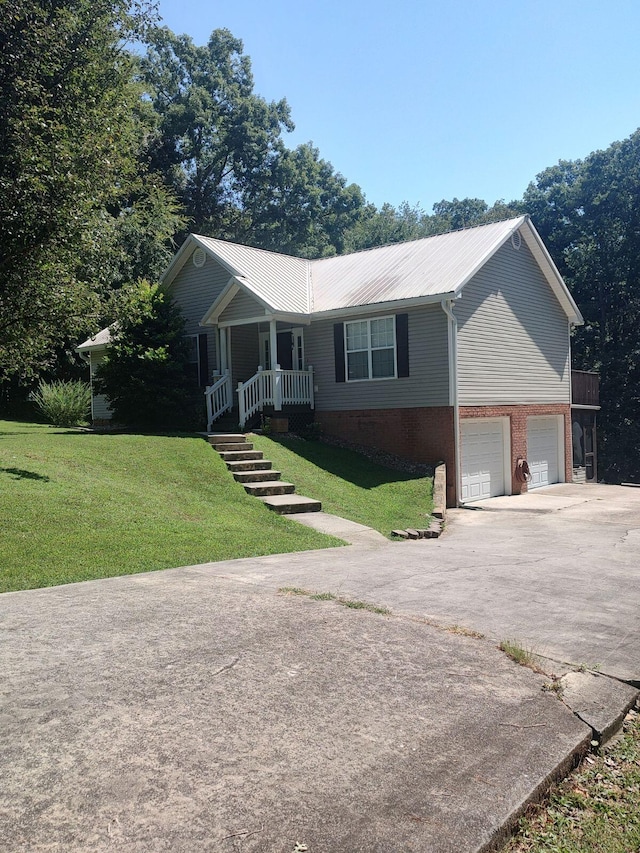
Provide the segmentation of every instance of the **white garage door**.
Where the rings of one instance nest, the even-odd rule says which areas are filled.
[[[559,482],[560,478],[558,420],[555,416],[547,418],[529,418],[527,426],[527,459],[531,474],[531,479],[528,488],[533,489]]]
[[[504,472],[505,454],[503,422],[494,420],[461,420],[461,501],[468,502],[505,494],[505,477]]]

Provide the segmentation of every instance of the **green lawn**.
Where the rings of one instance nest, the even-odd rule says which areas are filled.
[[[263,436],[248,437],[282,473],[282,479],[295,483],[297,492],[322,501],[324,511],[370,526],[388,536],[394,528],[425,527],[432,508],[432,478],[392,470],[373,463],[362,455],[321,442],[287,438],[275,439]]]
[[[530,815],[521,821],[518,832],[505,848],[505,853],[637,853],[640,849],[640,716],[632,712],[625,723],[623,737],[606,745],[601,754],[588,756],[577,770],[553,789],[548,804],[532,811]]]
[[[101,435],[25,423],[0,421],[0,591],[16,590],[233,558],[327,547],[341,543],[269,511],[235,482],[216,453],[200,437],[186,436]]]

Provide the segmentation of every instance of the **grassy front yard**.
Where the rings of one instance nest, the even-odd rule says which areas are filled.
[[[342,543],[270,512],[235,482],[218,456],[199,436],[103,435],[26,423],[0,421],[0,592],[46,586],[220,560],[329,547]],[[431,505],[431,480],[380,467],[356,454],[316,442],[290,441],[277,442],[258,436],[256,443],[301,493],[321,500],[325,510],[374,527],[387,535],[396,526],[423,526]]]
[[[233,558],[329,547],[340,542],[272,513],[235,483],[217,454],[199,437],[174,437],[131,435],[100,435],[24,423],[0,421],[0,591],[24,589]]]
[[[373,463],[362,455],[317,441],[307,441],[284,437],[277,440],[265,436],[253,435],[249,438],[282,473],[285,480],[295,483],[297,492],[322,500],[324,511],[367,525],[388,536],[393,528],[424,527],[432,508],[433,478],[389,469]]]

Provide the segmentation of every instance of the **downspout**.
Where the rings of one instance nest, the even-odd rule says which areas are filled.
[[[453,300],[443,298],[440,303],[441,307],[448,319],[448,359],[449,381],[449,405],[453,407],[454,413],[454,457],[455,473],[456,505],[460,505],[461,485],[460,458],[460,422],[458,398],[457,367],[457,320],[453,311],[452,304]]]

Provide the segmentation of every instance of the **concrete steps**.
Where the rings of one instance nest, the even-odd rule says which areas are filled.
[[[281,495],[289,495],[295,492],[295,484],[275,480],[262,482],[251,482],[243,484],[246,492],[257,497]]]
[[[281,472],[270,469],[260,470],[238,471],[233,473],[234,479],[238,482],[243,483],[254,483],[280,480],[281,476]]]
[[[267,506],[274,511],[280,514],[288,514],[321,511],[321,502],[319,501],[295,494],[289,495],[276,495],[258,498]]]
[[[235,433],[216,433],[208,435],[208,441],[225,462],[234,479],[242,485],[247,493],[255,496],[264,502],[267,507],[280,514],[321,511],[322,507],[320,501],[295,494],[295,485],[281,480],[281,472],[272,470],[272,462],[264,459],[262,451],[256,451],[244,435]]]

